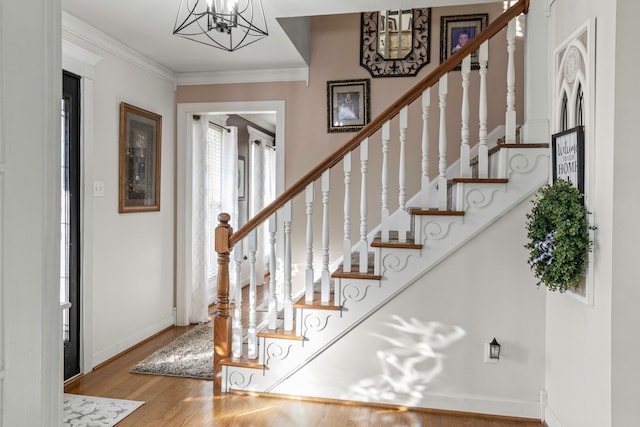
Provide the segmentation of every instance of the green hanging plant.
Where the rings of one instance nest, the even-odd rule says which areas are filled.
[[[529,264],[539,280],[538,285],[543,284],[552,291],[564,292],[569,288],[574,289],[578,287],[580,278],[583,273],[588,262],[588,254],[592,249],[593,243],[589,235],[589,230],[596,227],[589,226],[587,218],[588,212],[583,203],[583,194],[569,182],[559,179],[551,185],[547,184],[538,190],[532,211],[526,215],[527,219],[527,236],[529,241],[525,246],[529,251]]]

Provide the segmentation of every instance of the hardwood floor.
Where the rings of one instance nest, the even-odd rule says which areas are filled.
[[[415,427],[419,426],[440,427],[538,427],[543,425],[538,421],[431,411],[412,411],[396,408],[304,401],[295,399],[229,394],[213,396],[213,381],[128,373],[130,369],[139,361],[187,331],[191,327],[175,327],[162,333],[119,357],[66,385],[65,392],[70,393],[122,399],[141,400],[146,403],[119,423],[117,427],[201,427],[205,426],[240,427],[276,426],[283,427],[401,426]]]

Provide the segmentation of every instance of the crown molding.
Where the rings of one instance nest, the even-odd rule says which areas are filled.
[[[175,73],[171,70],[136,51],[67,12],[62,11],[62,31],[79,38],[84,41],[106,51],[131,64],[173,85],[175,85]]]
[[[191,73],[176,73],[176,85],[182,85],[226,84],[235,83],[253,83],[276,82],[303,81],[308,85],[309,71],[309,67],[302,67],[300,68],[268,69],[262,70],[242,70],[211,72]]]

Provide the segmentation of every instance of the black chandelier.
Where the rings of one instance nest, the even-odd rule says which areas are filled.
[[[213,47],[228,51],[234,51],[253,43],[267,36],[268,32],[261,0],[181,0],[180,6],[174,26],[173,34]]]

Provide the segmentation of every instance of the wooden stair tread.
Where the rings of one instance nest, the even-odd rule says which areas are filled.
[[[296,334],[295,325],[292,331],[284,331],[284,320],[278,320],[276,325],[276,329],[269,329],[267,326],[257,333],[257,337],[273,338],[277,338],[281,339],[303,341],[305,338]]]
[[[344,272],[341,265],[332,275],[333,278],[348,278],[370,280],[379,280],[383,277],[374,274],[373,265],[368,266],[368,272],[364,273],[359,272],[359,266],[352,266],[352,272]]]
[[[491,155],[499,151],[500,149],[505,148],[548,148],[550,144],[544,143],[530,143],[532,144],[524,143],[512,143],[508,144],[504,143],[500,143],[493,147],[488,150],[488,155]]]
[[[454,178],[448,181],[448,185],[459,183],[478,183],[499,184],[503,184],[508,183],[509,180],[506,178]]]
[[[439,210],[436,208],[423,209],[419,208],[409,208],[408,212],[412,215],[421,216],[433,216],[437,215],[450,216],[465,216],[465,211]]]
[[[234,357],[227,358],[220,361],[220,365],[241,367],[262,370],[267,369],[265,365],[259,363],[257,358],[255,359],[249,359],[246,355],[242,355],[244,356],[238,358]]]
[[[383,243],[379,232],[374,239],[371,244],[372,247],[384,247],[388,248],[409,249],[421,249],[423,244],[416,244],[414,237],[407,237],[406,242],[399,242],[399,235],[398,231],[389,231],[389,241]]]
[[[344,264],[341,264],[331,275],[332,278],[350,278],[370,280],[380,280],[381,276],[374,274],[374,261],[375,257],[373,252],[368,252],[368,259],[367,272],[363,273],[359,272],[360,265],[359,258],[359,253],[356,252],[351,254],[351,272],[344,272]]]
[[[312,302],[305,302],[305,295],[302,295],[294,304],[294,308],[319,309],[330,310],[334,310],[339,311],[343,307],[334,305],[334,295],[332,292],[330,295],[329,302],[321,302],[321,294],[318,292],[314,292],[314,297]]]

